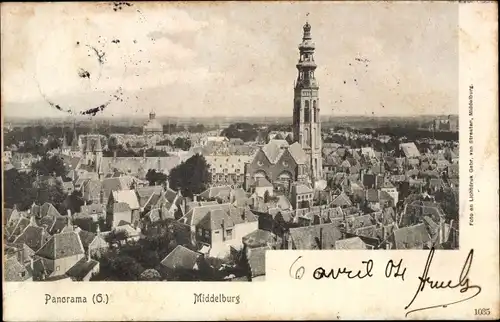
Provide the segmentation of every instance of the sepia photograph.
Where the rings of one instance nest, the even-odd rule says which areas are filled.
[[[106,3],[2,4],[2,127],[4,280],[8,282],[45,281],[263,281],[266,274],[266,252],[273,250],[459,250],[459,88],[458,7],[442,3],[426,5],[404,3],[387,6],[374,3],[243,3],[213,4],[110,2]]]

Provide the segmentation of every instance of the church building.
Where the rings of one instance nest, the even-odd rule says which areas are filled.
[[[298,74],[294,87],[293,128],[293,143],[289,144],[286,140],[272,139],[256,153],[252,161],[245,165],[245,186],[247,190],[255,189],[260,184],[272,184],[275,188],[281,186],[285,191],[289,191],[293,182],[311,183],[314,187],[315,182],[322,179],[322,146],[318,86],[314,73],[317,66],[314,61],[314,53],[315,47],[311,37],[311,26],[307,22],[303,28],[304,34],[299,48],[300,56],[297,64]]]
[[[144,135],[164,134],[163,133],[163,126],[156,119],[156,115],[154,112],[150,112],[149,117],[149,119],[143,127],[143,131]]]

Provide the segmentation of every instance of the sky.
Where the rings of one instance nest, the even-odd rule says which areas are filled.
[[[129,5],[112,3],[2,3],[1,8],[1,96],[3,113],[8,117],[59,117],[101,106],[106,107],[97,114],[104,117],[144,116],[154,110],[158,116],[291,116],[293,107],[293,83],[297,76],[298,47],[306,20],[312,25],[311,33],[316,46],[315,60],[318,65],[315,75],[319,84],[321,115],[346,115],[407,116],[427,114],[458,114],[458,4],[441,2],[405,3],[372,2],[366,3],[292,3],[284,2],[234,3],[133,3]]]

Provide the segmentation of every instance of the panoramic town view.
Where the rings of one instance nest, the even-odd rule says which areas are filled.
[[[300,24],[289,26],[296,43],[295,47],[283,48],[281,54],[292,62],[286,68],[295,75],[290,79],[277,78],[273,81],[291,87],[288,92],[273,92],[273,96],[289,102],[283,115],[258,113],[247,116],[211,115],[209,109],[191,117],[164,115],[161,105],[142,110],[129,117],[100,116],[109,103],[81,113],[71,113],[69,105],[44,97],[46,108],[58,112],[58,117],[3,115],[4,261],[5,281],[265,281],[265,252],[272,250],[374,250],[457,249],[459,245],[459,186],[458,115],[454,113],[423,113],[386,116],[372,111],[338,115],[322,99],[323,82],[317,75],[329,62],[316,56],[327,45],[316,41],[314,21],[303,13]],[[370,60],[356,55],[349,64],[369,68]],[[89,58],[101,61],[105,55],[99,48],[89,47]],[[93,72],[83,68],[77,74],[86,81],[93,76]],[[339,80],[339,86],[361,83],[360,79]],[[114,94],[113,102],[123,100],[122,92]],[[125,4],[114,8],[114,12],[129,9]],[[226,95],[237,95],[226,88],[219,88]],[[121,38],[108,41],[120,46]],[[84,46],[82,39],[74,46]],[[337,89],[325,88],[328,93]]]

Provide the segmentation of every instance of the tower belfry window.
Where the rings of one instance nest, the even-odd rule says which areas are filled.
[[[305,102],[304,117],[304,122],[310,122],[310,112],[309,101],[306,100]]]
[[[314,118],[313,120],[316,124],[317,120],[317,111],[316,100],[314,100],[313,103],[313,108]]]

